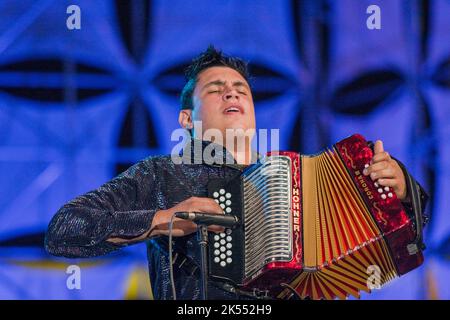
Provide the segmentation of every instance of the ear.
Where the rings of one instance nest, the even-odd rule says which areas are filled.
[[[179,114],[179,123],[181,127],[187,129],[191,129],[193,128],[192,117],[192,110],[188,109],[183,109],[185,110],[181,110]]]

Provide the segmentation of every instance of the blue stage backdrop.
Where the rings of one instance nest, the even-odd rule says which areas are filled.
[[[184,81],[183,70],[191,58],[212,44],[229,54],[242,56],[251,63],[258,128],[280,128],[281,148],[312,153],[357,131],[372,140],[383,139],[386,150],[404,162],[432,195],[427,211],[432,218],[426,230],[426,261],[423,266],[370,295],[363,294],[362,299],[450,299],[450,142],[450,0],[342,0],[336,1],[254,0],[132,0],[63,1],[59,0],[1,0],[0,7],[0,299],[147,299],[152,298],[146,270],[145,244],[140,244],[102,258],[69,260],[48,256],[43,249],[43,235],[51,217],[67,200],[97,187],[142,158],[152,155],[169,153],[175,143],[170,141],[171,131],[178,127],[179,93]],[[81,289],[67,289],[67,267],[74,263],[81,268]],[[80,8],[81,29],[67,29],[67,7],[73,3]],[[374,4],[380,7],[381,29],[370,30],[366,24],[368,7]]]

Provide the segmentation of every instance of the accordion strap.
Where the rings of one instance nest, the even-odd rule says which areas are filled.
[[[425,249],[425,246],[423,242],[423,227],[424,223],[422,213],[422,207],[421,192],[420,187],[413,177],[405,170],[403,170],[407,186],[407,190],[410,192],[409,197],[410,197],[412,210],[415,220],[416,232],[416,236],[413,242],[408,246],[408,250],[411,254],[415,254],[419,248],[421,250]]]

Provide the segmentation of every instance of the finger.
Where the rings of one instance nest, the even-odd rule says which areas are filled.
[[[197,225],[193,222],[191,221],[178,218],[174,218],[172,229],[173,233],[174,236],[178,236],[183,235],[189,234],[195,232],[197,229]],[[170,222],[166,222],[159,225],[158,224],[158,229],[161,230],[168,231],[170,226]]]
[[[197,228],[191,229],[181,229],[177,228],[179,229],[173,229],[172,232],[172,236],[175,237],[180,237],[188,235],[193,233],[197,231]],[[168,229],[164,229],[159,231],[159,234],[163,235],[168,236],[170,232]]]
[[[371,164],[376,163],[382,161],[387,161],[391,160],[390,156],[388,152],[383,151],[383,152],[377,154],[373,156],[372,161],[371,159]]]
[[[211,225],[209,226],[208,227],[208,231],[214,232],[216,233],[220,233],[225,231],[225,228],[223,226]]]
[[[380,178],[382,179],[378,179],[377,183],[382,186],[392,187],[393,188],[397,187],[399,182],[398,179]]]
[[[382,161],[371,165],[363,170],[364,175],[366,175],[366,176],[373,172],[388,168],[389,164],[389,162],[387,161]]]
[[[208,198],[203,198],[202,201],[203,201],[202,206],[202,210],[205,210],[205,212],[221,214],[225,213],[224,212],[222,208],[220,206],[214,199]]]
[[[187,211],[191,211],[192,212],[196,211],[198,212],[222,214],[224,213],[222,208],[221,208],[217,202],[210,198],[204,197],[194,198],[192,202],[190,204],[189,202],[189,207]]]
[[[395,174],[394,170],[391,169],[393,168],[389,168],[380,170],[370,173],[370,175],[371,179],[375,181],[375,180],[380,179],[386,179],[395,178]]]
[[[379,153],[384,152],[383,142],[381,140],[377,140],[375,143],[374,148],[374,154],[378,154]]]
[[[379,179],[378,182],[380,186],[392,188],[395,193],[400,200],[404,200],[407,195],[407,191],[404,186],[403,188],[402,185],[401,180],[397,178],[398,179]]]

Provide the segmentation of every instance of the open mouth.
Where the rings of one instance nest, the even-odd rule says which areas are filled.
[[[242,111],[242,109],[240,107],[236,106],[229,106],[231,107],[227,107],[224,111],[224,113],[230,114],[231,113],[241,113]]]

